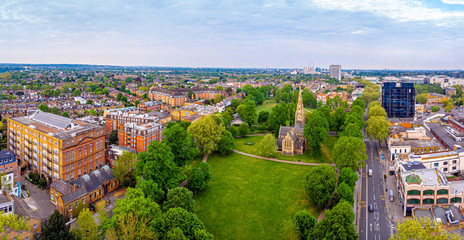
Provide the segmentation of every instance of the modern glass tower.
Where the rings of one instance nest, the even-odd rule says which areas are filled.
[[[415,115],[415,92],[414,83],[387,82],[383,84],[382,93],[382,105],[386,112],[389,118],[413,118]]]

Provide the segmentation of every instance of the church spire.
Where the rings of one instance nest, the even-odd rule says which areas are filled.
[[[295,126],[299,124],[302,126],[306,125],[305,124],[305,119],[304,108],[303,104],[301,87],[300,85],[299,90],[299,95],[298,99],[297,108],[295,114]]]

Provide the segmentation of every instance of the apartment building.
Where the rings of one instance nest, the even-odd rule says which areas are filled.
[[[435,93],[427,93],[427,105],[441,104],[444,101],[451,99],[452,98],[446,95]]]
[[[124,152],[136,153],[138,152],[134,149],[129,147],[116,145],[110,145],[108,149],[106,151],[106,164],[112,168],[114,167],[118,158],[123,155]]]
[[[162,103],[163,102],[155,101],[149,101],[141,103],[137,106],[139,113],[147,113],[153,111],[158,111],[161,109]]]
[[[382,106],[386,111],[389,118],[413,118],[415,115],[415,89],[413,83],[389,82],[385,82],[383,85],[381,94],[382,100]]]
[[[155,141],[162,142],[162,126],[158,123],[153,122],[151,123],[140,124],[138,123],[128,123],[119,125],[118,133],[119,145],[122,146],[126,146],[135,149],[137,153],[148,150],[148,146],[151,142]]]
[[[444,174],[448,176],[459,173],[464,169],[464,151],[460,149],[461,150],[450,151],[446,151],[423,154],[411,154],[402,158],[398,159],[397,166],[403,164],[410,165],[419,164],[423,165],[426,169],[432,169],[434,168],[440,171]]]
[[[213,99],[218,94],[224,95],[224,93],[216,89],[208,88],[193,88],[189,89],[183,88],[176,88],[171,90],[156,88],[158,89],[152,89],[149,93],[149,98],[157,101],[161,101],[171,106],[184,106],[186,101],[189,99],[195,99],[193,100],[202,99]]]
[[[60,180],[69,181],[79,177],[103,165],[105,154],[105,133],[104,128],[98,125],[87,123],[48,113],[39,110],[29,116],[8,119],[8,149],[13,152],[21,163],[28,164],[33,170],[49,180]]]
[[[414,154],[431,153],[436,152],[441,150],[441,144],[435,140],[431,139],[429,140],[407,140],[391,142],[389,145],[389,150],[391,157],[391,159],[394,159],[395,155],[401,155]]]
[[[110,167],[106,165],[90,173],[69,182],[61,181],[63,180],[54,181],[50,186],[50,196],[51,202],[57,206],[57,210],[68,219],[72,219],[76,214],[76,210],[77,206],[80,201],[86,205],[97,201],[116,189],[119,185],[119,181],[114,176]]]
[[[129,113],[124,111],[113,111],[115,112],[108,113],[105,118],[105,123],[106,137],[109,138],[111,131],[119,129],[119,125],[124,125],[127,123],[131,123],[144,124],[149,123],[156,122],[160,121],[158,117],[152,115],[146,114]]]
[[[419,165],[418,167],[401,166],[398,172],[398,183],[399,195],[403,202],[404,215],[415,208],[431,207],[436,205],[440,206],[452,204],[456,206],[463,207],[464,189],[464,181],[448,181],[444,173],[438,169],[435,168],[427,169]]]
[[[15,156],[12,151],[6,150],[2,150],[4,151],[0,151],[0,172],[1,178],[2,191],[6,191],[10,194],[20,196],[21,187],[20,186],[20,167],[18,166],[18,162]]]

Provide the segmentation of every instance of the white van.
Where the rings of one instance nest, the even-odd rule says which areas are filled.
[[[368,175],[369,177],[372,176],[373,172],[372,174],[372,169],[369,169],[368,171]]]

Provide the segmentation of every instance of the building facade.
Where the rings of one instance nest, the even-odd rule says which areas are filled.
[[[49,180],[60,180],[69,181],[79,177],[91,171],[104,164],[105,152],[105,133],[104,128],[98,125],[83,122],[74,120],[53,114],[42,112],[38,110],[32,115],[18,118],[8,119],[8,149],[14,153],[21,163],[29,165],[33,170]]]
[[[133,123],[119,124],[118,137],[120,146],[126,146],[135,149],[137,153],[148,150],[148,146],[151,142],[155,141],[162,142],[162,128],[160,124],[152,122],[154,123],[141,124]]]
[[[330,78],[334,78],[340,81],[341,79],[341,65],[330,65],[329,70],[330,74]]]
[[[415,114],[415,89],[413,83],[387,82],[383,84],[382,93],[382,106],[386,111],[389,118],[414,118]]]
[[[152,100],[161,101],[171,106],[184,106],[186,101],[189,99],[197,100],[200,99],[214,99],[216,95],[221,94],[219,95],[224,95],[223,92],[213,88],[193,88],[189,89],[183,88],[176,88],[171,90],[156,88],[158,89],[152,89],[149,93],[149,98]]]
[[[124,152],[136,153],[138,152],[134,149],[129,147],[116,145],[110,145],[110,146],[106,151],[106,164],[112,168],[114,167],[118,158],[123,155]]]
[[[112,131],[115,130],[117,131],[119,129],[119,125],[122,124],[123,125],[127,123],[132,123],[143,124],[157,122],[160,120],[155,115],[143,114],[129,113],[122,111],[116,111],[114,112],[108,113],[105,118],[105,123],[106,137],[109,138]]]
[[[20,173],[21,171],[19,165],[18,167],[18,162],[15,156],[12,151],[6,150],[2,150],[4,151],[0,151],[0,172],[1,178],[2,191],[6,191],[10,194],[20,196],[21,187],[20,186]]]
[[[442,94],[434,93],[427,93],[427,105],[433,105],[440,104],[445,101],[451,99],[451,97]]]

